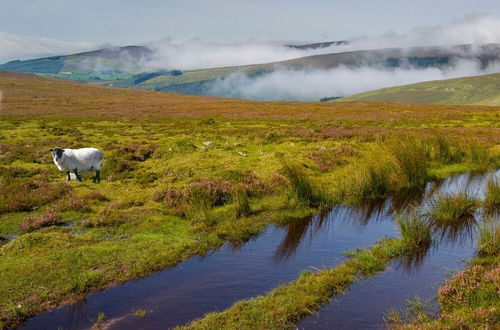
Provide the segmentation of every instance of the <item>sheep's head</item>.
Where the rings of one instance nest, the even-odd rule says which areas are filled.
[[[65,150],[57,147],[49,149],[50,152],[52,152],[52,154],[54,161],[58,161],[61,157],[62,158],[64,151]]]

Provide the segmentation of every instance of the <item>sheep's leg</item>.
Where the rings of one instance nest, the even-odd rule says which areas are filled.
[[[79,174],[78,175],[77,169],[74,169],[74,172],[76,176],[78,181],[83,181],[83,180]]]
[[[93,183],[100,183],[100,170],[96,170],[95,173],[95,177],[93,179]]]
[[[70,171],[67,171],[67,181],[70,181],[71,180]]]

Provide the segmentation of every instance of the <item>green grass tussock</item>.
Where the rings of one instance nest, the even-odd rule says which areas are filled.
[[[251,209],[250,202],[247,191],[241,187],[238,187],[233,194],[233,201],[235,205],[235,216],[236,218],[240,218],[248,216],[251,214]]]
[[[399,184],[405,187],[414,187],[424,185],[430,178],[428,173],[430,166],[429,162],[430,156],[430,152],[428,146],[427,141],[406,135],[407,136],[401,136],[388,144],[388,148],[395,160],[396,171],[402,182]]]
[[[454,194],[450,193],[444,194],[438,194],[431,202],[428,214],[434,221],[441,222],[448,222],[459,221],[460,219],[472,217],[474,213],[480,205],[480,201],[475,198],[470,196],[468,192],[464,190]]]
[[[480,256],[495,256],[500,254],[500,223],[496,220],[487,218],[481,226],[480,225],[478,236],[477,251]]]
[[[483,204],[487,212],[489,213],[500,212],[500,180],[496,178],[490,178],[487,183],[486,194]]]
[[[305,172],[299,165],[291,164],[284,160],[282,160],[282,172],[288,181],[293,194],[297,201],[311,207],[323,209],[330,207],[333,205],[332,197],[328,194],[325,188],[315,183]]]
[[[396,218],[397,224],[398,224],[402,240],[406,247],[411,251],[416,251],[428,248],[432,242],[431,231],[429,223],[418,214],[417,211],[410,211],[412,212],[402,213],[397,215]]]

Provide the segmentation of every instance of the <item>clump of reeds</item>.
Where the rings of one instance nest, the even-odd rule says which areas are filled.
[[[421,250],[429,247],[432,241],[430,225],[416,211],[411,211],[409,212],[401,213],[396,216],[397,223],[400,231],[401,237],[406,249],[410,252]]]
[[[233,195],[233,200],[235,204],[235,218],[239,218],[247,216],[251,213],[251,209],[248,194],[242,187],[238,187],[235,191]]]
[[[292,165],[283,160],[283,165],[282,172],[288,181],[294,195],[298,201],[312,207],[325,208],[332,205],[331,199],[322,187],[314,183],[304,170],[297,165]]]
[[[428,215],[438,222],[447,222],[459,220],[460,218],[472,217],[480,204],[478,200],[470,195],[464,190],[454,194],[446,193],[448,194],[438,194],[430,203],[430,208]]]
[[[493,212],[500,211],[500,180],[499,180],[495,178],[490,178],[487,182],[486,195],[483,204],[487,212]]]
[[[391,152],[395,161],[395,166],[399,175],[400,184],[401,186],[410,187],[420,186],[426,183],[429,178],[428,172],[429,166],[429,150],[427,144],[423,141],[410,136],[404,136],[389,144],[388,148]]]
[[[438,160],[445,164],[457,162],[461,161],[465,155],[465,153],[459,145],[455,143],[453,143],[447,138],[440,134],[435,135],[434,149],[434,153],[433,155],[434,159]]]
[[[477,252],[481,256],[491,256],[498,255],[500,251],[500,225],[498,221],[491,219],[487,219],[480,227],[478,234]]]

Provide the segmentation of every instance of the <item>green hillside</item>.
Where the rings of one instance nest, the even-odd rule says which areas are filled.
[[[409,103],[448,104],[490,105],[495,106],[500,105],[500,73],[460,78],[446,80],[432,81],[381,89],[354,95],[341,99],[342,102],[347,101],[367,101],[386,102]]]

